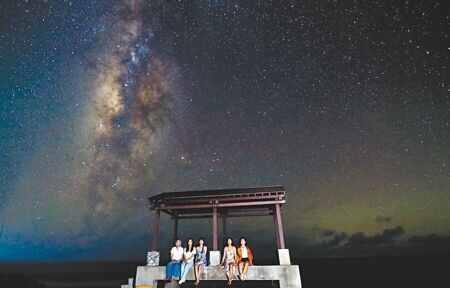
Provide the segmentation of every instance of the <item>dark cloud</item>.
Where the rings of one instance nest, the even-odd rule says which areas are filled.
[[[388,222],[392,219],[391,218],[390,216],[377,216],[375,219],[376,222],[381,223]]]
[[[349,237],[348,242],[344,245],[349,247],[360,246],[370,246],[386,244],[391,243],[397,237],[405,233],[404,229],[400,225],[395,228],[391,229],[385,229],[381,234],[377,234],[373,236],[366,236],[363,232],[359,232],[354,234]]]
[[[320,231],[320,235],[331,239],[317,243],[312,243],[305,238],[296,237],[291,235],[287,236],[286,241],[289,247],[295,247],[295,251],[292,251],[292,257],[311,257],[334,256],[389,255],[442,255],[450,253],[450,236],[443,236],[435,234],[431,234],[422,236],[412,236],[404,240],[399,238],[406,233],[403,227],[400,225],[394,228],[384,229],[381,233],[371,236],[366,236],[363,232],[359,232],[349,235],[347,233],[330,230],[332,229]]]
[[[401,235],[405,233],[404,229],[400,225],[395,228],[391,229],[385,229],[381,234],[377,234],[373,236],[367,236],[362,232],[358,232],[349,236],[346,232],[339,232],[331,230],[325,230],[320,234],[325,237],[330,236],[335,236],[330,240],[324,241],[319,244],[318,245],[324,248],[336,246],[340,244],[345,243],[344,245],[348,247],[353,246],[366,246],[377,245],[389,243],[393,241],[396,237]],[[384,218],[389,218],[388,216]]]
[[[414,244],[435,245],[444,245],[450,248],[450,236],[440,236],[433,233],[428,235],[422,236],[413,236],[408,239],[408,243]]]
[[[333,236],[336,232],[332,230],[324,230],[321,235],[326,237],[327,236]]]
[[[412,236],[406,241],[406,245],[413,253],[419,253],[445,255],[445,254],[450,255],[450,235],[442,236],[433,233],[428,235]]]
[[[336,246],[345,241],[350,237],[345,233],[343,231],[342,233],[338,233],[334,234],[334,238],[332,240],[324,242],[325,246],[329,247]]]

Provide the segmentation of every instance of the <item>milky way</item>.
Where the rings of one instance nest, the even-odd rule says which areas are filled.
[[[153,164],[152,153],[158,152],[160,139],[170,125],[173,106],[174,67],[158,58],[157,53],[151,51],[152,27],[145,27],[140,18],[140,5],[135,1],[130,1],[117,8],[118,18],[109,19],[111,28],[106,39],[102,39],[106,45],[98,55],[91,73],[93,78],[91,90],[92,106],[88,121],[88,145],[87,152],[92,158],[89,162],[87,181],[81,181],[87,185],[79,187],[88,203],[91,214],[86,215],[86,222],[92,221],[95,226],[91,228],[102,235],[116,224],[119,219],[128,219],[122,212],[121,207],[126,207],[138,198],[142,200],[143,192],[148,191],[154,179],[151,173]]]

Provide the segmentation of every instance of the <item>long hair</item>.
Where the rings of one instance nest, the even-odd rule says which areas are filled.
[[[186,242],[186,251],[189,252],[192,252],[194,248],[194,244],[193,239],[189,237]],[[192,242],[192,244],[190,250],[188,251],[189,247],[189,240],[193,241]]]
[[[232,243],[230,244],[233,245],[233,239],[230,237],[228,237],[225,239],[224,246],[225,247],[229,246],[228,245],[228,240],[231,240]]]
[[[204,248],[206,245],[206,243],[203,237],[200,237],[198,241],[199,244],[202,239],[203,243],[202,252],[203,254]]]

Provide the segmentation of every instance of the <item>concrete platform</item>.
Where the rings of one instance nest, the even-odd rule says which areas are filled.
[[[298,265],[274,265],[260,266],[256,265],[254,266],[250,266],[246,275],[246,280],[258,280],[265,281],[278,280],[279,282],[280,288],[302,288],[299,267]],[[143,286],[146,287],[157,287],[157,280],[165,280],[166,272],[166,266],[138,266],[135,281],[135,287]],[[203,280],[209,280],[226,281],[226,272],[224,268],[220,266],[209,266],[204,269],[201,278]],[[190,269],[188,273],[187,280],[195,280],[194,270]],[[237,281],[237,270],[235,267],[235,273],[234,277]]]

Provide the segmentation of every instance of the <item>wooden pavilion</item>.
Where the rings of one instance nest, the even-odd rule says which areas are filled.
[[[205,218],[212,218],[213,250],[218,250],[218,218],[220,217],[222,221],[223,234],[226,234],[226,219],[231,217],[266,216],[273,215],[277,244],[279,249],[285,249],[284,235],[281,214],[281,206],[286,203],[286,194],[283,186],[270,186],[268,187],[242,188],[230,189],[193,191],[162,193],[152,197],[148,198],[150,205],[150,210],[155,211],[155,214],[152,233],[151,250],[156,251],[158,247],[158,242],[161,212],[168,214],[173,220],[173,237],[177,239],[178,229],[178,221],[182,219]]]

